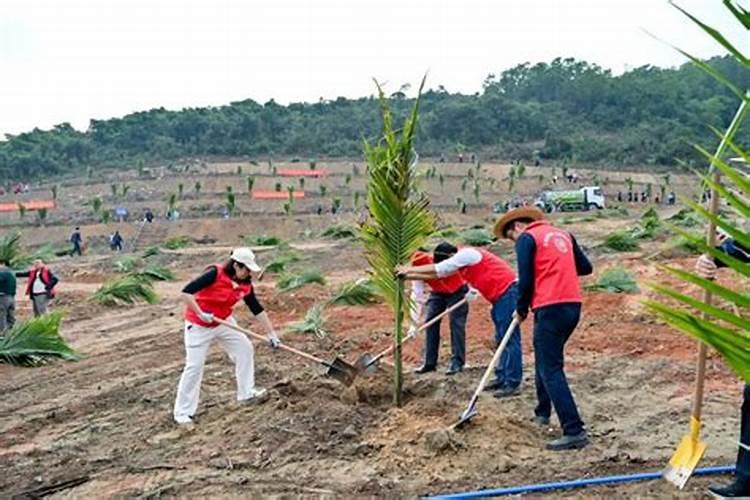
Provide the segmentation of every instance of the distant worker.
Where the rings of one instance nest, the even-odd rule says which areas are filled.
[[[668,205],[674,205],[676,202],[676,196],[673,190],[668,195],[667,201]]]
[[[123,248],[123,239],[118,230],[117,230],[110,236],[110,246],[113,251],[117,251],[121,252]]]
[[[0,334],[12,328],[15,323],[15,298],[17,285],[15,273],[10,268],[10,261],[5,257],[0,257]]]
[[[146,222],[151,223],[152,223],[154,219],[154,215],[151,209],[147,209],[145,213],[145,218]]]
[[[622,192],[620,191],[618,191],[617,196],[617,200],[618,202],[622,202],[623,200]]]
[[[54,275],[40,258],[34,261],[30,270],[23,272],[16,273],[16,277],[23,277],[28,278],[28,280],[25,294],[31,299],[34,316],[37,317],[46,314],[48,310],[49,301],[55,297],[55,287],[59,282],[58,278]]]
[[[71,255],[76,255],[81,256],[82,254],[83,239],[79,227],[76,227],[74,231],[71,235],[69,240],[73,245],[73,249]]]
[[[476,290],[492,305],[490,313],[494,327],[494,341],[497,346],[511,323],[518,296],[516,274],[503,259],[481,248],[468,247],[458,248],[446,242],[441,242],[433,252],[435,263],[421,266],[400,266],[396,270],[399,275],[407,279],[445,279],[458,274],[471,287]],[[512,333],[508,344],[495,369],[495,380],[486,386],[484,390],[495,391],[495,397],[509,397],[519,394],[523,371],[521,336],[520,328],[516,328]]]
[[[590,262],[570,233],[557,229],[544,220],[543,212],[535,208],[524,208],[507,213],[495,224],[494,235],[515,241],[518,265],[518,298],[515,315],[520,321],[525,321],[530,307],[534,314],[533,344],[535,355],[535,378],[537,395],[536,420],[539,425],[548,425],[553,406],[559,419],[563,433],[562,437],[548,443],[546,447],[551,450],[561,450],[582,448],[588,444],[588,438],[564,372],[564,347],[579,322],[582,302],[581,286],[577,277],[591,274],[593,270]]]

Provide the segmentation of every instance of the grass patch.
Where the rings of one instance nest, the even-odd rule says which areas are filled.
[[[482,228],[483,229],[470,229],[463,231],[460,235],[460,239],[462,243],[473,246],[487,246],[493,243],[493,237],[486,229]]]
[[[308,284],[315,283],[325,285],[325,278],[319,270],[306,270],[299,274],[290,273],[281,276],[277,282],[276,287],[283,292],[290,291],[304,286]]]
[[[454,238],[459,235],[458,231],[454,228],[449,226],[441,229],[434,233],[432,237],[446,239],[450,238]]]
[[[190,246],[192,242],[191,239],[186,236],[179,236],[168,239],[164,244],[163,247],[170,250],[175,250],[183,248]]]
[[[328,305],[368,305],[380,302],[381,298],[371,280],[367,278],[364,278],[341,285],[332,298],[328,301]]]
[[[264,270],[271,273],[279,273],[285,271],[288,264],[299,262],[300,258],[299,253],[292,251],[283,254],[278,255],[266,266]]]
[[[639,245],[637,240],[631,233],[623,231],[618,231],[608,235],[604,241],[603,246],[608,249],[617,252],[622,252],[633,251],[639,249]]]
[[[634,294],[640,291],[633,276],[629,271],[622,267],[612,267],[601,273],[595,283],[586,287],[587,290],[605,291],[612,293],[621,293]]]
[[[154,256],[160,255],[162,253],[160,248],[157,246],[150,246],[145,249],[142,255],[143,258],[148,258]]]
[[[264,235],[254,236],[245,236],[242,238],[244,242],[250,245],[259,246],[276,246],[283,245],[284,241],[280,238],[274,236]]]
[[[132,256],[127,256],[129,257],[124,257],[114,262],[114,270],[119,273],[129,273],[133,271],[138,267],[139,263],[139,258]]]

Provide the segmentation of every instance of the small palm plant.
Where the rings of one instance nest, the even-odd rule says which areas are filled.
[[[325,197],[327,193],[327,186],[326,186],[322,184],[320,185],[319,186],[320,197]]]
[[[398,131],[394,128],[392,114],[382,88],[377,82],[383,126],[383,138],[376,144],[365,143],[364,148],[368,166],[367,203],[371,216],[362,228],[362,237],[371,271],[373,283],[393,311],[395,320],[394,337],[394,404],[400,406],[402,402],[402,368],[401,345],[404,318],[411,306],[409,299],[404,293],[404,281],[395,277],[395,268],[408,262],[413,253],[423,245],[434,230],[435,220],[428,208],[428,198],[417,190],[417,165],[414,147],[414,135],[417,127],[419,103],[425,80],[423,79],[414,105],[402,128]]]
[[[90,200],[89,203],[92,209],[94,215],[98,215],[102,207],[103,203],[102,199],[100,196],[96,196]]]
[[[132,305],[140,301],[150,304],[158,303],[158,297],[153,288],[152,282],[132,275],[127,276],[109,281],[100,287],[90,299],[94,302],[105,306]]]
[[[57,185],[53,185],[51,188],[51,192],[53,200],[57,200],[58,192],[58,187]]]
[[[47,218],[48,212],[47,208],[41,208],[37,210],[37,217],[40,225],[44,225]]]
[[[184,185],[183,183],[179,183],[178,186],[178,195],[179,199],[181,199],[183,198],[184,190]]]
[[[202,185],[200,181],[196,181],[194,186],[194,190],[196,195],[200,195],[201,189],[202,189]]]
[[[234,193],[230,191],[226,193],[226,200],[225,204],[229,217],[232,217],[235,213],[237,209],[236,204],[236,197]]]
[[[125,198],[129,192],[130,186],[126,184],[122,184],[121,189],[121,194],[123,198]]]
[[[173,193],[172,193],[168,196],[167,203],[167,212],[171,217],[177,207],[177,194]]]
[[[25,217],[27,210],[26,206],[22,203],[18,203],[17,206],[19,214],[19,218],[22,219]]]
[[[246,180],[247,185],[247,189],[248,193],[252,193],[255,181],[254,177],[250,176],[248,176]]]
[[[0,238],[0,260],[8,262],[11,268],[16,267],[18,261],[22,259],[21,234],[18,232],[13,232],[5,235],[4,237]]]
[[[49,358],[59,358],[71,361],[80,359],[79,355],[67,345],[59,333],[60,324],[62,319],[62,313],[56,312],[31,319],[25,322],[16,324],[13,328],[0,336],[0,361],[19,366],[38,366],[45,363]]]

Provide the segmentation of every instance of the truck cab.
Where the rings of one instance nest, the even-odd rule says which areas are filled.
[[[557,191],[548,191],[542,192],[535,202],[535,206],[548,213],[558,211],[579,211],[605,208],[605,199],[602,191],[599,186],[586,186],[577,190]]]

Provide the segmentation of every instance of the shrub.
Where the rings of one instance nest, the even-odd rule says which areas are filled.
[[[317,283],[325,286],[325,277],[317,270],[306,270],[299,274],[285,274],[278,280],[276,285],[279,290],[284,292],[296,289],[311,283]]]
[[[187,247],[191,244],[191,240],[186,236],[177,236],[179,237],[174,237],[167,240],[164,244],[164,248],[171,250],[175,250]]]
[[[493,242],[493,238],[491,234],[485,229],[468,229],[470,230],[463,231],[460,235],[460,240],[465,244],[473,246],[485,246],[489,245]]]
[[[618,231],[608,235],[603,244],[607,248],[614,251],[620,252],[633,251],[639,248],[638,242],[632,234],[622,231]]]
[[[355,228],[349,225],[341,224],[335,224],[325,229],[320,235],[327,238],[338,239],[344,239],[353,238],[357,237],[358,232]]]
[[[379,302],[381,299],[376,288],[368,278],[363,278],[355,281],[346,283],[340,286],[332,298],[328,301],[327,305],[367,305]]]
[[[603,271],[594,284],[586,287],[589,290],[599,290],[614,293],[626,293],[631,294],[640,292],[633,275],[629,271],[622,267],[612,267]]]

